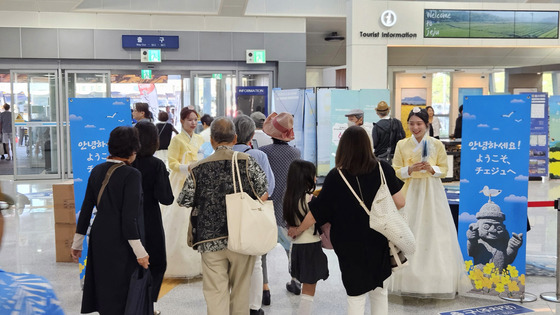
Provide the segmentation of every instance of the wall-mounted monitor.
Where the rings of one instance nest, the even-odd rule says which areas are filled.
[[[504,39],[519,38],[542,39],[558,39],[559,11],[527,11],[465,10],[454,10],[424,9],[424,38],[491,38]]]

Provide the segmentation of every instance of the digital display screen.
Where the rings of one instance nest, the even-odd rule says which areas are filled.
[[[559,11],[504,11],[482,10],[444,10],[424,9],[424,38],[504,38],[558,39],[558,25]]]

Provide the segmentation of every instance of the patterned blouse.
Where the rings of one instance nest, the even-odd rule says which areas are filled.
[[[193,208],[191,215],[192,230],[194,238],[194,248],[201,252],[213,252],[227,249],[227,239],[228,235],[227,224],[227,217],[225,195],[234,193],[231,162],[234,151],[229,146],[218,146],[214,154],[194,165],[177,200],[179,205]],[[255,199],[267,193],[268,185],[265,173],[253,157],[243,153],[238,153],[238,161],[242,182],[243,190]]]

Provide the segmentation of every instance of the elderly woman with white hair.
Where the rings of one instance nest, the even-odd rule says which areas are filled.
[[[286,189],[287,181],[287,176],[290,164],[295,160],[301,158],[301,154],[300,150],[288,144],[288,142],[294,140],[293,121],[293,117],[291,113],[283,112],[279,114],[273,112],[265,121],[263,125],[263,131],[272,138],[274,143],[258,148],[267,155],[270,165],[275,177],[275,188],[270,197],[274,202],[274,209],[278,227],[278,240],[285,249],[288,257],[291,243],[291,238],[287,236],[286,223],[283,218],[283,200]],[[287,290],[297,295],[301,294],[301,284],[293,279],[285,285]],[[268,287],[267,274],[264,275],[263,298],[263,304],[270,305],[270,292]]]
[[[233,150],[236,151],[245,153],[253,157],[265,172],[268,183],[268,193],[270,196],[273,192],[275,187],[275,179],[266,154],[259,150],[251,148],[250,144],[255,133],[255,122],[251,117],[244,115],[240,115],[233,120],[237,136],[237,144],[233,146]],[[256,257],[255,263],[251,279],[250,296],[250,314],[264,314],[261,308],[263,292],[261,289],[263,282],[263,268],[267,268],[265,263],[264,265],[262,257]]]

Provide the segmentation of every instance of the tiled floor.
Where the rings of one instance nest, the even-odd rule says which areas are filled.
[[[70,263],[56,263],[54,245],[54,225],[52,201],[52,181],[16,182],[5,180],[1,182],[2,191],[15,197],[18,203],[16,209],[9,211],[6,216],[4,240],[0,252],[0,268],[14,272],[27,272],[42,275],[51,281],[67,314],[79,314],[81,294],[77,265]],[[527,261],[549,274],[553,273],[555,267],[556,245],[556,211],[551,208],[530,208],[529,215],[533,228],[527,237]],[[470,294],[451,300],[423,300],[390,296],[389,314],[430,314],[475,307],[508,303],[496,297],[482,296]],[[169,283],[167,288],[171,290],[161,298],[156,306],[163,314],[206,314],[206,307],[202,292],[202,282],[196,279],[191,281]],[[287,258],[282,248],[277,247],[268,256],[270,286],[272,294],[272,305],[264,307],[266,314],[292,314],[297,308],[300,298],[287,293],[285,283],[289,278],[287,270]],[[331,251],[326,251],[329,260],[330,276],[328,280],[318,283],[313,314],[344,314],[346,309],[346,296],[341,282],[336,255]],[[529,201],[552,200],[560,197],[560,181],[530,181]],[[556,287],[555,277],[527,276],[527,292],[538,294],[549,291],[554,292]],[[540,314],[556,314],[559,304],[552,303],[539,299],[535,302],[522,304]]]

